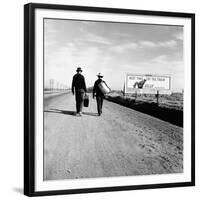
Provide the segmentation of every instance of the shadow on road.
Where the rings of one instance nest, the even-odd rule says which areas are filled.
[[[76,112],[74,111],[64,110],[54,109],[51,109],[43,111],[46,112],[55,113],[69,115],[76,116]],[[98,114],[96,113],[87,112],[83,112],[83,115],[96,116],[98,116]]]
[[[68,115],[70,115],[75,116],[76,114],[76,112],[74,111],[63,110],[55,109],[49,109],[51,110],[46,110],[43,112],[57,113]]]
[[[83,115],[96,116],[98,116],[98,113],[85,112],[83,112]]]

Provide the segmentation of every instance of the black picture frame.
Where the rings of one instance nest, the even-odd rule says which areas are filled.
[[[24,5],[24,194],[28,196],[60,195],[63,194],[90,193],[99,192],[131,190],[140,189],[167,188],[174,187],[195,186],[195,14],[191,13],[165,12],[158,11],[136,10],[127,9],[95,7],[74,6],[70,5],[63,5],[43,4],[32,3]],[[187,182],[152,184],[136,185],[118,186],[108,187],[80,189],[52,190],[54,191],[36,191],[35,188],[35,116],[35,54],[35,13],[36,9],[41,9],[58,10],[62,11],[66,10],[77,11],[82,11],[102,13],[128,14],[130,15],[132,14],[150,16],[165,16],[183,18],[187,18],[191,19],[191,67],[192,65],[191,74],[191,135],[191,181]]]

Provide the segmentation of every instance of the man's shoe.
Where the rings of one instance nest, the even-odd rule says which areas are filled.
[[[81,116],[80,113],[76,113],[76,116],[79,116],[77,117]]]

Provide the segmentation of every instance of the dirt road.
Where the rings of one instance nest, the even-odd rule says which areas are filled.
[[[89,108],[84,108],[84,114],[81,118],[74,115],[75,107],[75,102],[74,97],[70,94],[66,94],[50,98],[44,101],[44,180],[68,179],[79,178],[102,177],[153,174],[180,173],[183,171],[183,130],[182,128],[150,116],[108,101],[104,101],[103,115],[99,117],[96,110],[96,101],[90,97],[90,103]]]

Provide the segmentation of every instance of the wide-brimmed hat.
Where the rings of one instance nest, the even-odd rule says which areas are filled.
[[[98,73],[97,75],[98,77],[102,77],[104,76],[100,73]]]
[[[76,71],[79,72],[77,71],[81,71],[82,73],[82,71],[81,67],[78,67]]]

